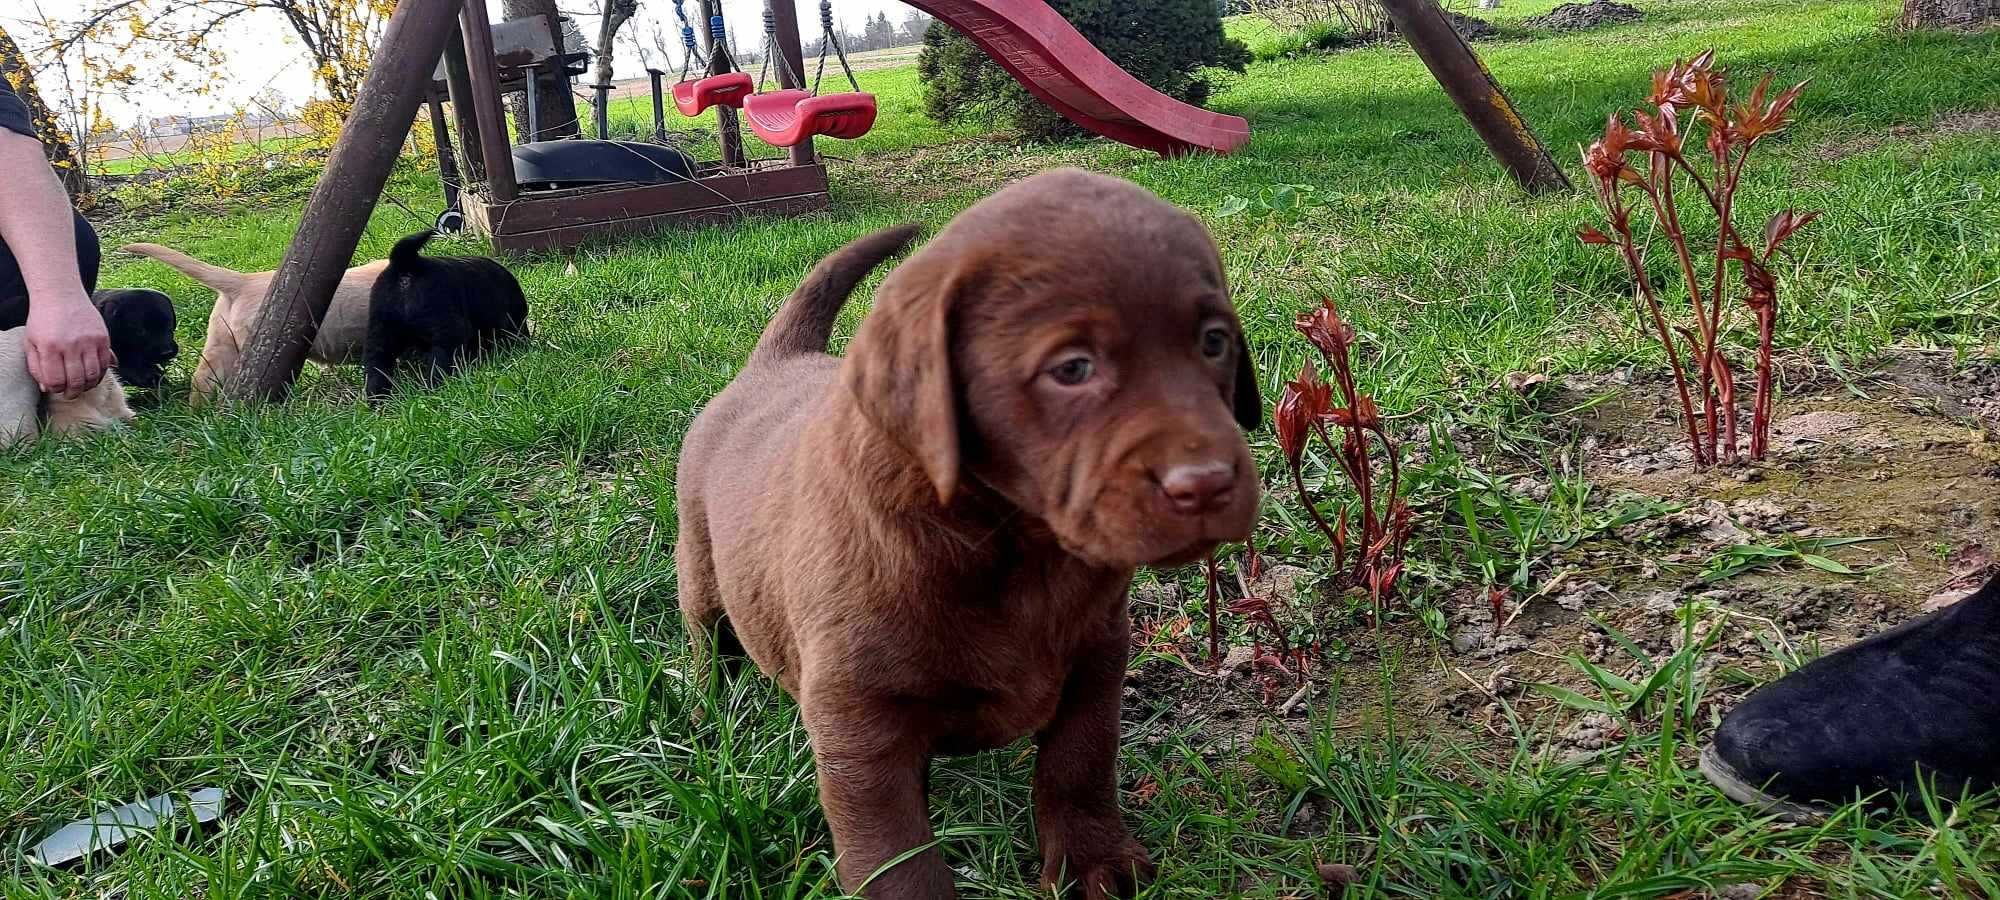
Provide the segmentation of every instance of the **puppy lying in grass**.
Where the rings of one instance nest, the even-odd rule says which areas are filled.
[[[483,257],[425,257],[421,251],[434,234],[427,230],[402,239],[392,249],[387,266],[372,285],[364,360],[369,401],[383,400],[390,394],[399,364],[414,362],[426,387],[434,386],[439,378],[453,373],[461,363],[475,360],[527,335],[527,302],[516,277],[497,261]]]
[[[115,373],[107,372],[97,386],[72,399],[44,394],[28,370],[24,328],[18,327],[0,331],[0,448],[32,440],[44,433],[63,435],[118,426],[134,418],[122,385]]]
[[[171,299],[162,292],[145,289],[112,289],[96,291],[91,297],[106,326],[115,361],[114,368],[123,384],[149,391],[156,390],[162,383],[165,365],[178,356],[179,349],[174,336],[177,318]],[[0,330],[25,326],[28,310],[26,297],[0,298]]]
[[[218,292],[209,316],[202,354],[192,380],[190,402],[197,407],[213,400],[223,383],[235,374],[260,313],[275,272],[242,273],[216,266],[158,244],[138,243],[123,246],[123,250],[160,261]],[[308,354],[308,358],[328,366],[359,363],[367,333],[369,293],[376,279],[389,264],[385,259],[348,269],[341,279]]]
[[[955,897],[952,872],[933,843],[926,793],[930,757],[994,748],[1032,734],[1038,745],[1033,794],[1045,883],[1078,885],[1090,899],[1131,894],[1154,868],[1121,819],[1117,794],[1119,708],[1130,640],[1126,593],[1137,565],[1184,565],[1250,533],[1258,507],[1258,477],[1240,428],[1257,427],[1262,411],[1256,379],[1215,246],[1201,222],[1130,183],[1071,169],[1033,176],[973,206],[889,275],[842,359],[825,352],[836,318],[852,288],[915,237],[910,227],[861,238],[820,262],[773,319],[738,376],[691,424],[679,459],[679,598],[695,648],[694,672],[707,673],[711,637],[746,654],[796,699],[817,760],[819,792],[836,846],[840,885],[871,900]]]

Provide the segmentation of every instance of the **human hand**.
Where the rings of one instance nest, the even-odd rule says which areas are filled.
[[[29,371],[45,393],[71,399],[96,386],[108,368],[116,362],[110,348],[108,332],[101,316],[79,286],[73,293],[31,295],[24,339]]]

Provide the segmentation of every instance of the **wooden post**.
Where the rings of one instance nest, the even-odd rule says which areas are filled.
[[[1571,188],[1570,182],[1491,74],[1455,29],[1436,0],[1381,0],[1397,28],[1500,163],[1507,168],[1524,189],[1535,194]]]
[[[459,206],[458,194],[461,188],[462,179],[442,107],[442,99],[434,93],[427,99],[435,148],[438,157],[440,178],[448,210]]]
[[[399,3],[385,27],[373,64],[368,70],[326,166],[307,201],[300,224],[277,269],[236,373],[225,386],[225,396],[240,400],[281,400],[288,394],[360,238],[427,90],[448,36],[459,0],[419,0]],[[484,0],[472,0],[468,8],[482,7]]]
[[[501,18],[506,22],[539,18],[546,24],[553,52],[552,63],[545,69],[536,69],[525,72],[524,77],[537,80],[539,89],[531,101],[524,96],[511,104],[515,116],[519,142],[551,140],[582,136],[581,122],[565,73],[565,53],[577,49],[566,44],[560,11],[555,0],[501,0]],[[526,109],[535,102],[540,103],[533,120],[540,127],[530,130]]]
[[[700,7],[702,19],[700,34],[703,51],[709,61],[708,75],[713,76],[735,70],[733,55],[729,52],[726,41],[715,37],[711,23],[714,16],[721,14],[721,0],[701,0]],[[736,110],[725,104],[717,104],[714,108],[717,116],[719,141],[724,167],[741,168],[746,164],[746,156],[743,150],[741,132]]]
[[[512,201],[518,193],[498,86],[498,78],[490,24],[483,0],[464,3],[460,18],[469,70],[471,100],[485,167],[488,199],[496,204]]]
[[[599,82],[592,86],[594,93],[594,126],[597,140],[608,140],[608,103],[613,85],[607,82]]]
[[[451,102],[453,118],[457,129],[460,167],[465,174],[467,183],[485,181],[485,171],[480,134],[476,121],[469,70],[461,28],[455,26],[443,52],[448,93]]]
[[[666,143],[666,131],[665,127],[663,78],[666,73],[660,69],[648,68],[651,91],[654,141],[658,143]]]
[[[777,49],[783,55],[787,65],[778,67],[781,88],[805,89],[802,47],[794,0],[767,0],[774,14]],[[789,149],[790,162],[795,165],[808,165],[816,161],[813,139],[809,136]],[[787,78],[787,68],[791,77]]]

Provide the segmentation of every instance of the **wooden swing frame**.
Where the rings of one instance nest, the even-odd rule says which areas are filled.
[[[626,183],[525,191],[515,178],[490,23],[483,2],[466,2],[459,13],[461,39],[447,42],[445,62],[447,89],[457,127],[465,189],[458,195],[467,224],[505,254],[573,247],[594,237],[645,233],[675,226],[715,223],[750,215],[796,215],[825,209],[829,202],[827,174],[809,139],[789,148],[783,159],[751,160],[744,155],[738,111],[728,106],[714,106],[722,159],[701,162],[694,180],[654,184]],[[803,57],[793,0],[769,0],[776,19],[778,48],[794,73],[803,71]],[[714,37],[703,27],[700,34],[713,76],[730,70],[729,53],[715,54]],[[719,11],[719,0],[701,0],[703,23]]]

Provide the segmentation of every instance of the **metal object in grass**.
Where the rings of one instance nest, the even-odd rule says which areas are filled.
[[[26,857],[46,866],[60,866],[102,851],[114,849],[136,836],[156,829],[164,822],[181,817],[191,817],[197,824],[213,821],[221,816],[224,796],[221,788],[200,788],[183,795],[167,794],[113,808],[91,817],[64,826],[29,850]]]

